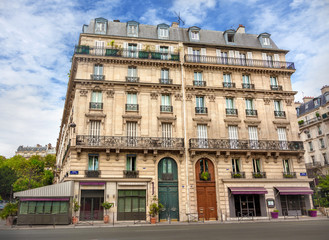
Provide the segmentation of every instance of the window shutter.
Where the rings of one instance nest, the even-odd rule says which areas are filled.
[[[240,56],[239,51],[235,51],[235,58],[240,58]]]
[[[193,48],[192,47],[188,47],[188,55],[193,55]]]
[[[230,49],[229,54],[229,58],[234,58],[234,51],[231,51]]]
[[[229,139],[232,140],[237,140],[238,138],[238,133],[237,126],[230,126],[228,127],[229,133]]]
[[[206,56],[206,48],[201,48],[201,54],[202,56]]]
[[[169,52],[172,53],[174,52],[173,47],[174,46],[169,46]]]
[[[280,62],[278,61],[280,61],[279,54],[274,54],[274,61]]]
[[[248,127],[249,135],[249,140],[258,140],[258,138],[257,127]]]
[[[221,57],[221,50],[220,49],[216,49],[216,55],[217,57]]]
[[[201,124],[197,125],[198,129],[197,128],[198,132],[198,138],[201,139],[207,139],[207,125]]]
[[[252,52],[247,52],[247,59],[252,60],[253,56],[252,58]]]
[[[262,59],[265,61],[267,61],[267,54],[266,53],[262,53]]]
[[[141,51],[142,49],[142,44],[140,43],[138,43],[138,51]]]
[[[155,46],[156,52],[160,52],[160,45],[157,45]]]
[[[286,129],[284,128],[277,128],[278,136],[278,140],[281,141],[287,141],[286,133]]]

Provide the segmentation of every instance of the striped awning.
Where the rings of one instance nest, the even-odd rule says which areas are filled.
[[[313,190],[308,187],[275,187],[278,191],[280,195],[304,195],[313,194]]]
[[[230,187],[231,193],[236,195],[239,194],[267,194],[268,192],[265,188],[261,187]]]

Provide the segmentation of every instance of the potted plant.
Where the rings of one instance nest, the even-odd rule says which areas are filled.
[[[239,173],[234,173],[233,176],[233,178],[241,178],[241,174]]]
[[[105,223],[109,223],[109,218],[108,211],[113,205],[113,203],[110,203],[106,201],[107,202],[102,203],[102,207],[105,209],[104,222]]]
[[[279,210],[275,209],[271,212],[271,216],[273,219],[277,219],[279,215]]]
[[[320,114],[321,113],[317,112],[315,113],[317,118],[319,119],[320,118]]]
[[[254,175],[254,178],[262,178],[262,174],[260,173],[254,173],[253,177]]]
[[[159,212],[163,207],[163,205],[157,201],[159,200],[154,195],[153,201],[150,205],[149,208],[149,212],[150,216],[151,224],[155,224],[156,222],[156,218],[159,213]]]
[[[105,55],[108,56],[116,56],[119,50],[120,49],[115,48],[114,45],[115,41],[113,39],[110,43],[111,47],[110,49],[106,49],[106,51]]]
[[[6,220],[6,225],[10,226],[13,225],[14,218],[17,214],[18,208],[18,202],[16,203],[10,203],[10,202],[6,204],[4,208],[0,213],[0,215],[1,219]]]
[[[308,212],[309,216],[312,217],[317,217],[317,209],[309,209]]]
[[[149,57],[150,46],[148,45],[146,45],[144,50],[143,51],[139,51],[138,55],[139,53],[139,58],[146,59],[150,58]]]
[[[75,198],[73,201],[73,206],[74,216],[72,218],[72,223],[74,224],[78,223],[78,219],[77,212],[79,211],[80,207],[80,206],[77,200]]]
[[[304,124],[304,120],[299,120],[301,121],[298,121],[299,126],[300,125]]]
[[[207,181],[209,179],[210,175],[208,172],[202,172],[201,175],[201,180]]]

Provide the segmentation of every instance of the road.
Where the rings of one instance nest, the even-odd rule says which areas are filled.
[[[0,240],[12,240],[16,239],[33,240],[51,240],[55,239],[86,240],[171,240],[179,239],[188,240],[202,240],[219,239],[228,240],[232,239],[255,240],[265,239],[268,240],[275,239],[283,240],[287,239],[310,240],[329,240],[329,220],[321,221],[309,221],[289,222],[255,223],[216,224],[201,224],[179,225],[172,225],[133,227],[101,228],[78,228],[45,229],[39,230],[33,229],[25,230],[21,229],[9,230],[0,230]]]

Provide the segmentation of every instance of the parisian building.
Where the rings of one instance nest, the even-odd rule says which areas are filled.
[[[274,208],[278,209],[280,215],[307,215],[307,209],[312,207],[310,181],[306,173],[303,142],[299,141],[297,117],[294,102],[296,92],[292,89],[290,76],[295,72],[294,63],[286,61],[287,50],[280,49],[272,40],[269,33],[253,34],[246,33],[244,26],[224,31],[203,30],[196,26],[181,28],[178,23],[153,25],[144,25],[134,21],[123,22],[97,18],[83,27],[74,52],[57,147],[57,165],[60,170],[56,182],[74,181],[74,197],[81,206],[78,213],[80,220],[102,220],[104,212],[100,204],[105,201],[113,203],[110,213],[114,221],[149,220],[149,206],[156,198],[164,205],[159,215],[159,221],[229,220],[239,217],[252,217],[267,218]]]
[[[50,143],[44,146],[38,144],[35,146],[24,146],[22,145],[18,147],[16,152],[15,155],[20,155],[26,158],[29,158],[35,155],[37,155],[43,157],[44,157],[49,154],[55,155],[56,154],[56,150]]]
[[[303,103],[296,103],[297,117],[299,126],[299,130],[300,138],[304,144],[305,153],[304,155],[308,176],[313,178],[317,176],[329,175],[329,152],[328,148],[329,138],[329,86],[324,86],[321,90],[321,95],[317,97],[303,97]]]

